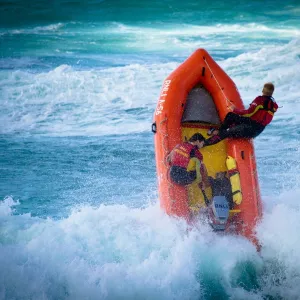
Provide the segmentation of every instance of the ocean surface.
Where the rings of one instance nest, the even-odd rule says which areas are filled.
[[[300,299],[300,27],[300,0],[249,1],[133,0],[45,1],[1,0],[0,8],[0,299],[200,299]],[[159,208],[157,189],[153,137],[151,130],[152,118],[163,80],[197,48],[205,48],[235,82],[246,106],[260,93],[264,82],[273,81],[276,87],[274,96],[280,107],[272,123],[255,141],[259,179],[264,207],[264,216],[257,228],[257,235],[263,246],[259,255],[251,243],[242,237],[218,235],[204,224],[186,234],[186,223],[165,215]]]

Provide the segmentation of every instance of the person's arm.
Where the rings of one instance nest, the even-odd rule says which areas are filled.
[[[234,109],[233,112],[237,114],[242,116],[249,115],[249,116],[254,114],[260,107],[263,103],[262,104],[261,96],[257,96],[250,105],[248,109],[242,110]]]
[[[174,151],[173,149],[167,156],[166,160],[169,165],[171,165],[172,159],[173,159]]]

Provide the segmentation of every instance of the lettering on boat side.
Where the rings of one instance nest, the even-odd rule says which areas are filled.
[[[170,86],[171,80],[165,80],[163,84],[162,92],[161,92],[155,114],[158,115],[162,113],[164,106],[165,99]]]

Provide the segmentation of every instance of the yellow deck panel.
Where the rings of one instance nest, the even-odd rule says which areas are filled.
[[[217,172],[223,172],[227,171],[226,162],[227,153],[226,150],[226,142],[222,141],[212,146],[205,147],[199,150],[203,156],[203,161],[206,167],[208,172],[208,176],[215,178]],[[196,183],[193,183],[187,187],[188,192],[189,204],[191,206],[200,206],[200,207],[205,205],[203,196],[201,191]],[[187,141],[190,137],[196,133],[200,133],[206,138],[208,138],[207,132],[208,130],[206,127],[205,129],[193,127],[186,127],[185,128],[183,124],[182,131],[182,141]],[[209,199],[211,198],[211,188],[208,188],[204,191]]]

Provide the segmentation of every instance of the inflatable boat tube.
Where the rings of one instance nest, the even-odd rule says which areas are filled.
[[[205,205],[203,194],[197,183],[186,186],[182,186],[172,183],[168,175],[170,166],[167,157],[176,145],[188,140],[194,133],[200,133],[207,139],[207,131],[212,127],[218,129],[226,114],[234,108],[240,109],[244,108],[240,95],[233,81],[204,49],[198,49],[184,62],[166,78],[163,84],[154,115],[152,130],[155,134],[155,151],[158,182],[158,190],[161,208],[171,215],[181,217],[189,220],[191,213],[191,207],[200,207]],[[252,140],[244,139],[226,139],[218,143],[200,150],[209,176],[215,178],[219,172],[226,172],[231,183],[235,202],[230,214],[236,233],[244,235],[258,245],[254,235],[257,222],[261,217],[262,212],[255,156]],[[206,187],[204,191],[208,198],[213,196],[210,187]],[[230,177],[230,171],[238,168],[238,173],[232,172]]]

